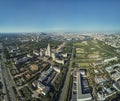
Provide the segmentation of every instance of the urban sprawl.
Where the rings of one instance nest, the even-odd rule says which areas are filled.
[[[73,33],[1,33],[0,36],[0,101],[120,101],[120,42],[120,34],[116,33],[112,34],[107,34],[101,33],[100,34],[94,33],[96,34],[89,33],[85,34]]]

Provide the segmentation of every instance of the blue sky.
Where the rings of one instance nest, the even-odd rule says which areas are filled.
[[[87,31],[91,32],[102,31],[120,31],[120,0],[0,0],[0,32],[44,32],[69,31],[82,32]]]

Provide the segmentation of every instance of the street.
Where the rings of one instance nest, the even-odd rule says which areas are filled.
[[[3,88],[3,93],[5,93],[4,100],[5,101],[16,101],[16,98],[12,88],[13,85],[12,85],[9,74],[7,70],[7,68],[5,64],[6,59],[3,57],[3,51],[0,55],[1,55],[1,66],[2,78],[2,82],[4,87]],[[3,44],[0,44],[0,46],[1,45]],[[3,46],[1,46],[1,47],[2,47]]]
[[[71,70],[73,62],[73,57],[74,53],[73,55],[74,51],[74,47],[73,47],[71,56],[70,63],[68,69],[68,70],[65,81],[64,85],[62,89],[62,92],[60,96],[59,101],[65,101],[67,96],[68,90],[69,90],[68,87],[69,89],[69,84],[71,72]]]

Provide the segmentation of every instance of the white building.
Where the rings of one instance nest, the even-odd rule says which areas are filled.
[[[47,94],[50,90],[50,88],[49,87],[44,85],[40,82],[39,81],[37,85],[38,89],[40,89],[42,94],[44,95],[48,95]]]
[[[66,58],[68,55],[67,53],[63,54],[61,55]]]
[[[47,56],[51,57],[51,49],[50,44],[48,44],[45,54]]]
[[[105,59],[104,62],[106,62],[104,63],[109,62],[114,60],[117,61],[119,59],[116,57],[112,57],[114,58]]]
[[[38,56],[39,56],[39,52],[36,50],[34,50],[33,53],[34,54]]]
[[[61,71],[61,67],[59,67],[53,66],[53,68],[56,72],[60,73]]]
[[[45,89],[45,85],[44,85],[39,81],[38,80],[37,87],[41,90]]]
[[[40,50],[40,56],[45,56],[45,50],[41,49]]]
[[[56,59],[55,62],[62,64],[65,64],[65,60]]]
[[[56,60],[55,53],[52,53],[51,56],[54,62]]]

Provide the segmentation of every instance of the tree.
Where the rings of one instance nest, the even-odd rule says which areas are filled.
[[[51,98],[53,98],[54,94],[55,93],[51,92],[49,94]]]
[[[8,52],[7,48],[4,48],[3,50],[5,58],[8,59],[10,58],[9,52]]]

